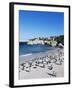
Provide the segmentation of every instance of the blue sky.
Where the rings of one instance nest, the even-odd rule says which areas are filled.
[[[20,37],[20,41],[25,41],[32,38],[43,37],[56,36],[65,34],[64,33],[64,13],[62,12],[50,12],[36,11],[28,11],[20,10],[19,13],[19,25]]]

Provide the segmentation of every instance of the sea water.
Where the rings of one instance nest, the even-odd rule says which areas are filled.
[[[48,45],[44,45],[40,44],[29,45],[25,42],[19,42],[19,55],[30,55],[34,53],[37,53],[49,51],[54,49],[55,48]]]

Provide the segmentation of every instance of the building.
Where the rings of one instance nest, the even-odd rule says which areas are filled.
[[[34,40],[30,40],[26,43],[31,45],[36,44],[43,44],[44,46],[44,41],[43,40],[39,40],[38,38]]]
[[[53,40],[44,40],[38,38],[30,40],[26,43],[30,45],[37,44],[43,44],[41,45],[47,44],[51,46],[56,46],[57,44],[57,42]]]

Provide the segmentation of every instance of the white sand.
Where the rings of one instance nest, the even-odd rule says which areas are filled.
[[[59,60],[55,62],[54,63],[54,59],[50,61],[52,61],[49,65],[49,63],[45,65],[45,68],[39,67],[41,66],[40,63],[38,67],[37,65],[35,69],[34,66],[34,62],[36,61],[32,62],[33,64],[30,68],[27,64],[28,62],[33,60],[34,58],[39,57],[43,57],[49,55],[53,56],[56,55],[58,56],[57,59],[59,57],[58,54],[59,54],[58,49],[54,49],[56,50],[52,50],[48,52],[39,53],[27,56],[24,56],[20,57],[20,69],[19,68],[20,72],[19,76],[20,74],[20,79],[31,79],[35,78],[33,79],[38,78],[50,78],[63,77],[64,75],[64,61],[60,63],[62,64],[60,65],[59,66],[60,61]],[[26,63],[25,64],[24,70],[21,69],[21,66],[23,68],[21,65],[22,63]],[[49,70],[48,68],[50,64],[51,67],[51,64],[53,68],[51,69],[53,70]],[[61,57],[60,55],[61,60],[63,58],[63,54]],[[63,49],[59,50],[62,52],[63,52]],[[30,72],[25,71],[27,70]],[[26,68],[27,67],[29,68]]]

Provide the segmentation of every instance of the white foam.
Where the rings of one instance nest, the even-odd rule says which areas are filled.
[[[29,56],[33,54],[31,52],[30,54],[20,55],[20,57]]]

